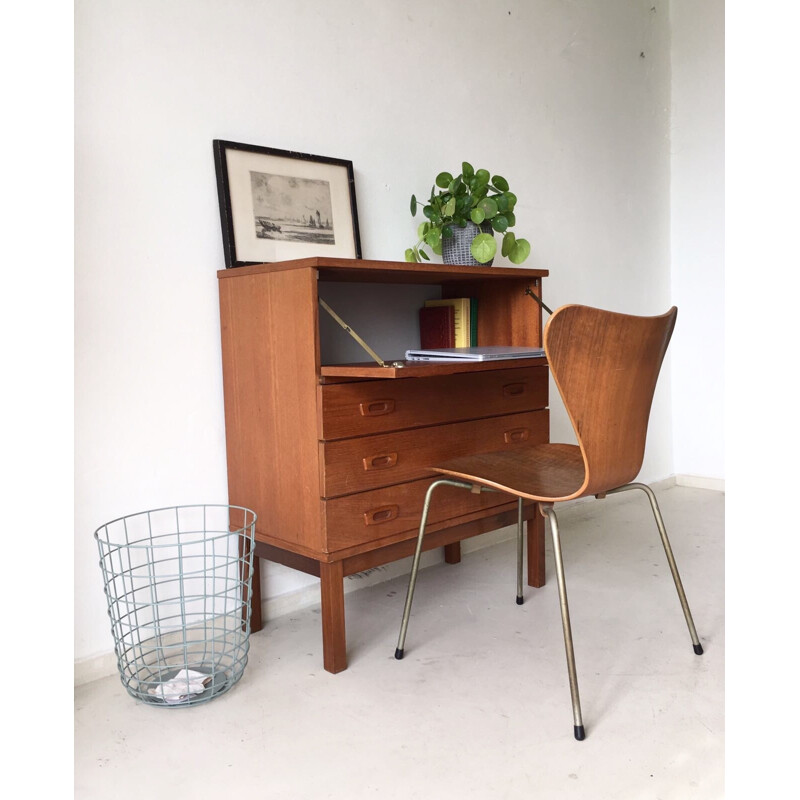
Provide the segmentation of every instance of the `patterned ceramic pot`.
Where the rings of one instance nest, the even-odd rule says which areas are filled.
[[[492,266],[493,258],[483,264],[473,258],[470,249],[474,237],[480,233],[493,234],[493,230],[490,222],[486,221],[479,226],[471,222],[467,223],[466,227],[462,228],[457,225],[452,225],[453,237],[442,237],[442,258],[444,263],[451,265],[482,266]]]

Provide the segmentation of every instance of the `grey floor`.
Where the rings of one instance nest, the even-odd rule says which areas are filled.
[[[563,508],[560,518],[586,738],[575,742],[552,553],[548,547],[547,586],[526,590],[524,606],[514,604],[514,543],[509,541],[466,554],[460,565],[437,565],[421,571],[403,662],[393,658],[407,579],[403,576],[347,595],[349,669],[335,676],[322,671],[319,607],[274,619],[251,638],[250,661],[238,686],[205,706],[168,710],[137,703],[126,694],[118,678],[109,677],[75,689],[75,797],[83,799],[256,797],[263,798],[540,798],[723,798],[724,694],[724,494],[676,486],[657,492],[705,654],[695,656],[646,498],[638,492]]]

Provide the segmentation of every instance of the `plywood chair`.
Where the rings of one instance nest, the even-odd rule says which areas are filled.
[[[559,531],[554,504],[590,495],[602,498],[609,494],[636,488],[646,492],[652,508],[696,654],[704,652],[698,638],[655,495],[648,486],[634,482],[643,462],[649,414],[658,376],[678,312],[674,306],[664,315],[653,317],[631,316],[579,305],[560,307],[550,318],[544,332],[544,345],[551,370],[580,444],[541,444],[519,449],[468,456],[437,465],[433,470],[449,477],[433,482],[426,496],[395,657],[402,659],[428,511],[435,488],[444,484],[474,491],[503,491],[519,497],[519,520],[517,534],[517,602],[522,603],[522,499],[536,500],[542,513],[550,521],[571,693],[575,739],[584,740],[585,730],[582,720]]]

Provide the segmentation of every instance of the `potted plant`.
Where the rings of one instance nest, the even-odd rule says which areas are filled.
[[[524,239],[519,239],[508,229],[515,225],[514,209],[517,199],[502,176],[492,175],[485,169],[476,170],[467,162],[463,162],[461,174],[454,178],[450,172],[442,172],[437,176],[429,199],[422,209],[426,220],[418,226],[419,242],[405,251],[405,260],[411,262],[429,261],[430,257],[425,251],[426,246],[447,264],[491,265],[498,248],[493,231],[503,234],[501,254],[515,264],[522,264],[530,253],[530,243]],[[412,216],[416,215],[418,204],[416,197],[412,194],[410,206]]]

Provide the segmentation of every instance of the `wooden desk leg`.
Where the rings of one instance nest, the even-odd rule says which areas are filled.
[[[461,542],[453,542],[455,543],[448,544],[444,546],[444,554],[445,562],[449,564],[457,564],[461,562]]]
[[[532,518],[527,521],[527,556],[528,586],[539,588],[545,586],[545,527],[544,518],[537,509]]]
[[[331,563],[320,563],[321,597],[322,630],[323,636],[323,661],[325,670],[332,673],[337,673],[346,669],[347,665],[343,576],[343,561]]]
[[[253,559],[252,582],[252,589],[251,596],[245,601],[250,603],[251,607],[251,634],[259,631],[263,628],[262,611],[261,578],[260,559],[254,555]]]

